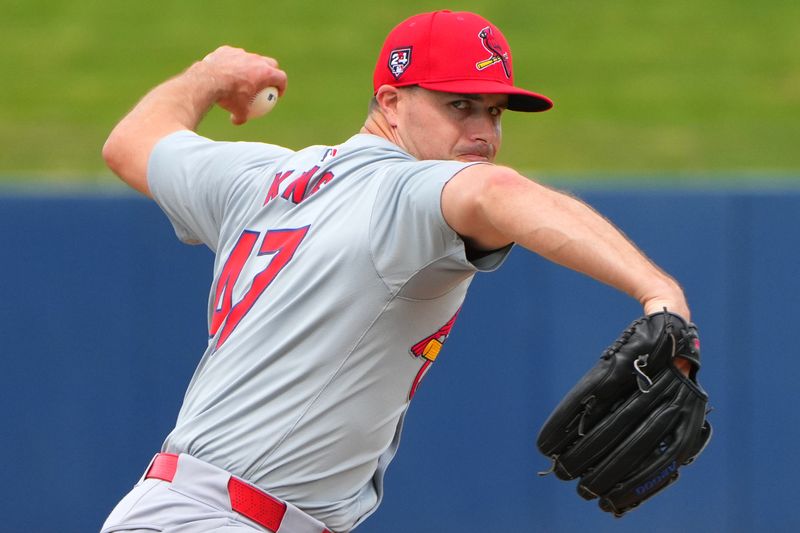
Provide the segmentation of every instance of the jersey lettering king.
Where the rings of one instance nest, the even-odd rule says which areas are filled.
[[[484,48],[491,54],[489,58],[477,62],[475,66],[480,71],[498,63],[502,64],[506,78],[511,78],[511,74],[508,62],[508,54],[503,48],[501,44],[497,41],[493,35],[491,26],[487,26],[481,30],[478,34]]]
[[[405,47],[392,50],[389,57],[388,67],[395,80],[399,80],[410,64],[412,49],[411,47]]]
[[[449,321],[437,331],[433,334],[423,339],[412,346],[409,351],[413,357],[425,359],[423,364],[413,382],[409,395],[408,400],[411,401],[422,379],[427,372],[430,366],[436,359],[444,343],[448,337],[459,313],[460,308]]]

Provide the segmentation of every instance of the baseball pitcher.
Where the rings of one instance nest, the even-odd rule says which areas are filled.
[[[686,329],[690,314],[680,286],[651,262],[609,222],[579,201],[531,181],[512,169],[492,164],[501,145],[501,119],[506,111],[542,112],[553,106],[549,98],[514,85],[511,49],[499,29],[476,13],[440,11],[413,16],[390,31],[375,65],[371,106],[363,128],[337,145],[316,145],[297,151],[266,143],[216,142],[194,133],[204,114],[215,104],[229,111],[235,124],[246,122],[252,97],[269,86],[283,97],[287,78],[275,59],[224,46],[148,93],[112,131],[102,151],[107,164],[128,185],[158,202],[182,242],[206,244],[216,255],[208,302],[208,344],[187,390],[176,424],[132,491],[112,511],[101,531],[322,533],[350,531],[369,517],[382,501],[384,473],[395,454],[408,405],[446,341],[475,272],[498,269],[514,243],[569,268],[581,271],[638,299],[647,315],[667,312]],[[556,465],[597,422],[596,411],[579,417],[585,424],[543,449]],[[693,384],[700,352],[686,355],[681,343],[662,366]],[[654,381],[653,396],[667,386],[648,372],[657,365],[655,356],[640,371]],[[694,436],[706,426],[694,416],[684,431]],[[600,455],[610,455],[619,442],[605,445]],[[677,360],[684,361],[686,375],[676,369]],[[598,406],[612,403],[607,392]],[[680,327],[669,330],[680,340]]]

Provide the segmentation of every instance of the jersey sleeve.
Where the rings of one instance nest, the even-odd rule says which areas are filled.
[[[294,152],[285,148],[264,143],[242,142],[216,142],[187,130],[173,133],[158,142],[152,151],[148,164],[148,183],[154,199],[169,218],[179,239],[190,244],[206,243],[212,250],[216,250],[223,220],[233,212],[247,209],[252,203],[254,196],[261,184],[258,178],[264,175],[263,169],[278,158]]]
[[[371,223],[370,244],[376,269],[383,280],[390,288],[399,290],[403,285],[425,269],[437,271],[431,275],[440,275],[444,272],[461,272],[490,271],[500,267],[512,246],[468,258],[463,240],[447,223],[441,210],[441,194],[446,183],[461,170],[472,164],[446,161],[405,162],[383,175],[373,210]]]

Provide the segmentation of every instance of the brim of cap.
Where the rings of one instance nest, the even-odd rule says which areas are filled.
[[[430,81],[417,83],[420,87],[439,92],[448,92],[460,94],[507,94],[509,98],[507,109],[512,111],[533,112],[547,111],[553,107],[553,102],[546,96],[508,85],[504,83],[491,80],[482,80],[471,79],[467,80]]]

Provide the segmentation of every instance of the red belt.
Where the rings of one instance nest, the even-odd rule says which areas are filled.
[[[278,532],[286,511],[286,504],[264,492],[243,481],[231,476],[227,487],[230,498],[232,510],[239,513],[273,532]],[[178,466],[178,454],[158,453],[154,459],[145,476],[147,478],[154,478],[172,482]],[[332,533],[326,529],[320,533]]]

